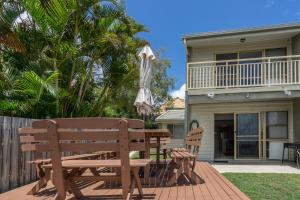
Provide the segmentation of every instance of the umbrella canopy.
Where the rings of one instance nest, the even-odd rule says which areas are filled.
[[[152,63],[155,58],[155,56],[153,52],[150,47],[150,46],[146,45],[141,51],[139,54],[140,60],[141,58],[140,75],[140,88],[134,104],[137,108],[138,113],[142,115],[149,115],[152,111],[152,107],[154,104],[153,98],[150,89],[151,82],[152,76]]]

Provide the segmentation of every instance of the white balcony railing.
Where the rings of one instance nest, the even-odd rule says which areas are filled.
[[[264,86],[289,85],[300,84],[300,55],[295,56],[269,57],[251,59],[229,60],[223,61],[199,62],[187,63],[187,85],[188,89],[198,89],[221,88],[255,87]]]

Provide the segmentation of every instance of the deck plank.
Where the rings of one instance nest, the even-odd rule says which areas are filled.
[[[183,184],[170,187],[162,186],[158,186],[158,187],[146,185],[143,187],[144,199],[159,200],[208,200],[248,200],[250,199],[209,164],[204,162],[197,162],[195,172],[204,179],[204,183],[196,185]],[[117,187],[105,187],[103,182],[93,182],[82,185],[82,190],[81,190],[85,197],[81,199],[89,200],[94,199],[121,199],[122,195],[122,190]],[[53,185],[50,182],[47,187],[34,196],[25,194],[27,193],[34,183],[32,183],[16,189],[0,194],[0,199],[11,200],[19,199],[26,200],[48,200],[53,199],[55,192]],[[138,192],[135,188],[133,199],[137,199]],[[69,194],[67,197],[68,200],[75,200],[74,196]]]
[[[178,193],[177,200],[185,200],[185,191],[186,193],[185,188],[187,186],[183,185],[179,185],[181,186],[178,186]]]
[[[227,195],[228,195],[229,199],[235,200],[239,200],[241,198],[231,189],[233,188],[231,188],[224,182],[219,173],[217,174],[213,172],[211,167],[207,165],[203,165],[204,167],[210,175],[211,178],[218,184],[220,188],[222,188]]]
[[[236,198],[231,198],[231,196],[229,196],[227,191],[226,190],[225,186],[222,181],[220,181],[218,176],[213,176],[216,174],[211,173],[209,169],[208,169],[206,165],[202,165],[200,166],[203,172],[207,175],[207,179],[205,180],[209,180],[219,195],[224,200],[232,200],[230,199],[236,200]]]
[[[177,187],[171,187],[170,192],[168,199],[169,200],[176,200],[177,198]]]
[[[222,196],[219,192],[218,190],[212,182],[212,180],[210,178],[208,173],[204,170],[202,165],[198,165],[196,166],[197,170],[196,173],[198,174],[204,179],[207,190],[208,188],[209,193],[214,200],[224,200],[222,199],[227,198],[226,196]]]

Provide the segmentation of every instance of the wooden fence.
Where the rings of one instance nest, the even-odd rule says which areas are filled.
[[[6,117],[0,116],[0,170],[0,193],[4,192],[9,190],[29,183],[36,180],[36,174],[34,166],[27,163],[28,161],[33,160],[34,156],[32,153],[28,152],[25,153],[20,151],[20,145],[18,129],[20,127],[27,127],[31,126],[32,119],[20,118],[10,117]]]

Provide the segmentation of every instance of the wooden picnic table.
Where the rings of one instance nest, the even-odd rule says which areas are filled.
[[[151,147],[150,142],[151,142],[151,138],[156,138],[157,145],[156,146],[156,164],[159,164],[160,160],[160,144],[161,138],[167,138],[171,136],[171,134],[169,130],[167,129],[140,129],[142,130],[137,130],[143,133],[145,133],[145,137],[146,147],[145,155],[144,157],[148,159],[150,158],[150,151]]]
[[[151,140],[151,138],[156,138],[157,142],[156,149],[156,164],[158,165],[160,161],[160,144],[161,138],[167,138],[171,136],[171,134],[169,130],[167,129],[141,129],[139,130],[135,130],[137,131],[145,134],[145,146],[146,146],[144,154],[142,157],[148,159],[150,159]],[[144,169],[144,183],[148,183],[149,180],[150,182],[150,167],[148,164]]]
[[[50,174],[51,170],[47,170],[41,166],[43,166],[49,164],[51,164],[51,159],[37,159],[35,160],[27,162],[35,165],[38,177],[39,177],[39,181],[29,190],[27,194],[35,194],[41,189],[47,186],[47,182],[50,181]],[[100,151],[102,152],[98,152],[87,154],[81,154],[77,155],[67,156],[61,158],[62,161],[77,160],[93,159],[97,159],[100,157],[105,157],[105,159],[109,159],[111,156],[115,154],[114,152],[110,151]],[[93,170],[91,167],[91,171]]]

